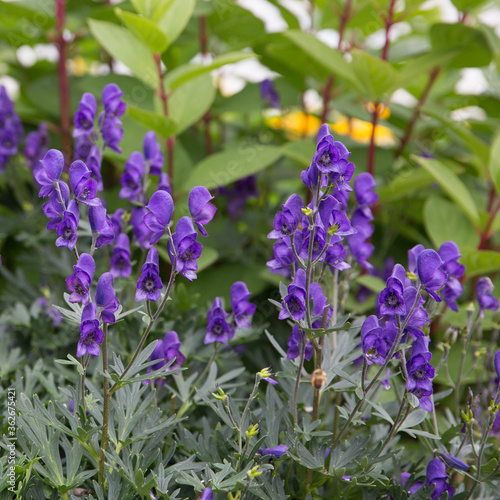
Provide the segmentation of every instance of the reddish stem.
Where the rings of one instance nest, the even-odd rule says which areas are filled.
[[[162,103],[165,117],[169,117],[168,106],[168,97],[165,91],[164,78],[161,66],[161,54],[157,53],[153,55],[157,68],[159,84],[158,94]],[[167,151],[167,162],[168,174],[172,191],[174,194],[174,155],[173,157],[175,142],[175,136],[171,136],[165,139],[165,144]]]
[[[213,154],[213,148],[212,139],[210,131],[211,117],[210,110],[207,110],[202,119],[204,124],[204,132],[206,151],[207,156]],[[207,53],[207,46],[208,42],[207,33],[207,25],[206,16],[200,16],[199,23],[199,40],[201,52],[204,57]]]
[[[386,33],[385,42],[382,52],[381,58],[386,61],[388,57],[388,53],[390,42],[389,33],[390,29],[394,23],[394,14],[395,0],[391,0],[389,7],[388,15],[386,19],[385,26]]]
[[[431,71],[428,82],[417,104],[414,109],[412,116],[406,128],[402,139],[398,148],[395,153],[395,158],[398,158],[403,152],[411,136],[414,127],[421,113],[421,109],[425,103],[428,97],[430,91],[440,71],[440,68],[436,68]]]
[[[496,216],[500,210],[500,198],[497,198],[496,205],[492,211],[490,211],[489,218],[486,225],[484,230],[481,234],[480,242],[478,246],[478,250],[482,250],[485,249],[487,241],[488,241],[491,235],[490,232],[493,223]]]
[[[68,75],[66,70],[67,50],[67,45],[63,34],[65,22],[65,0],[55,0],[55,6],[57,23],[56,28],[57,32],[56,43],[59,55],[58,66],[59,95],[60,97],[60,117],[62,141],[64,155],[67,163],[69,163],[72,157],[71,133],[70,126],[71,122],[70,113],[70,106],[69,83]]]

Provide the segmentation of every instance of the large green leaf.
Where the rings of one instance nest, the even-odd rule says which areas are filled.
[[[500,252],[484,250],[463,250],[463,256],[461,259],[461,263],[466,266],[466,271],[468,276],[484,274],[500,271]]]
[[[191,17],[197,0],[172,0],[161,17],[157,15],[155,18],[156,23],[165,34],[169,44],[172,44],[179,36],[185,28]]]
[[[424,169],[414,169],[408,170],[404,170],[400,173],[388,184],[379,189],[379,200],[382,204],[398,200],[407,196],[417,190],[428,186],[434,182],[434,177]]]
[[[157,69],[152,55],[147,45],[124,28],[112,23],[89,19],[88,21],[90,29],[93,35],[97,40],[112,57],[124,63],[134,74],[138,78],[147,85],[152,88],[158,87],[158,80]]]
[[[165,86],[167,91],[173,90],[192,79],[204,74],[212,71],[227,64],[231,64],[246,59],[256,57],[252,52],[235,51],[237,52],[229,52],[215,58],[210,65],[192,64],[184,64],[167,73],[165,81]]]
[[[177,124],[177,133],[179,134],[203,116],[207,109],[211,106],[216,94],[210,75],[205,74],[189,81],[175,90],[168,101],[169,115]]]
[[[433,196],[428,199],[425,204],[423,213],[425,226],[428,234],[434,245],[437,249],[443,243],[450,240],[455,242],[460,249],[467,248],[476,248],[479,242],[479,237],[473,225],[461,212],[456,209],[456,205],[442,198]]]
[[[312,140],[301,140],[299,141],[291,141],[287,143],[282,146],[282,151],[287,157],[291,158],[305,166],[309,166],[309,165],[316,150],[316,143]]]
[[[357,80],[361,86],[359,89],[364,99],[375,102],[383,99],[389,95],[392,91],[399,87],[399,73],[391,64],[379,58],[359,50],[352,51],[352,67]]]
[[[485,1],[487,0],[451,0],[453,4],[459,11],[463,12],[467,12],[487,2]]]
[[[262,170],[275,162],[282,154],[281,149],[275,146],[254,144],[246,144],[242,143],[237,148],[224,151],[210,156],[201,161],[194,169],[189,177],[183,186],[183,190],[188,190],[197,185],[203,185],[209,189],[229,184],[237,180],[256,173]]]
[[[492,143],[490,152],[490,156],[488,166],[489,171],[497,192],[500,192],[500,133],[497,133]]]
[[[435,68],[440,68],[446,65],[459,51],[459,49],[451,50],[453,49],[449,49],[433,50],[417,57],[413,57],[407,60],[400,69],[400,84],[403,88],[414,83],[415,79],[419,78],[422,74],[431,72]]]
[[[152,53],[161,53],[166,50],[168,43],[167,37],[158,27],[154,22],[145,17],[116,8],[115,11],[116,15],[123,21],[128,30],[145,43]]]
[[[428,171],[441,186],[448,195],[476,227],[479,225],[479,214],[475,203],[467,188],[458,177],[454,174],[452,170],[438,160],[434,159],[425,158],[417,156],[412,156],[414,160]]]
[[[131,0],[136,12],[156,22],[157,21],[162,18],[168,8],[173,2],[173,0]]]
[[[431,25],[430,34],[431,43],[434,49],[439,50],[449,50],[453,51],[458,48],[460,52],[455,55],[447,65],[450,68],[479,67],[487,66],[492,61],[492,53],[487,39],[483,32],[475,28],[460,23],[456,24],[440,23]]]
[[[164,116],[153,111],[149,111],[133,106],[127,106],[127,114],[139,123],[152,130],[158,133],[161,138],[166,138],[176,132],[176,123],[172,118]]]

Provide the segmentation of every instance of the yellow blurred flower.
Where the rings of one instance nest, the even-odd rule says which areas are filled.
[[[89,66],[81,56],[76,56],[68,62],[71,72],[76,76],[81,76],[89,72]]]
[[[377,113],[380,118],[385,120],[385,119],[389,118],[391,114],[389,109],[385,104],[381,103],[376,104],[372,102],[368,102],[366,106],[366,109],[371,113],[373,113],[377,108]]]
[[[305,113],[301,111],[296,111],[282,116],[278,116],[267,118],[265,123],[272,128],[284,130],[287,134],[287,138],[290,140],[297,140],[306,137],[311,137],[316,135],[321,125],[321,120],[314,115]]]
[[[362,144],[368,144],[371,138],[373,127],[373,125],[369,122],[355,118],[348,118],[344,116],[341,117],[335,122],[331,124],[332,131],[340,135],[346,135],[355,141]],[[388,128],[382,125],[376,125],[375,130],[375,144],[378,146],[393,146],[395,143],[395,137],[392,131]]]

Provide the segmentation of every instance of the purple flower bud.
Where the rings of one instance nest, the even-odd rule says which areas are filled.
[[[80,327],[80,333],[81,337],[77,347],[77,356],[82,356],[86,354],[98,356],[100,352],[99,344],[101,344],[104,339],[104,334],[99,328],[99,321],[96,317],[96,304],[92,302],[85,306],[82,312],[82,315]]]
[[[110,273],[115,278],[120,276],[126,278],[130,276],[132,269],[130,259],[130,243],[127,234],[121,233],[117,238],[115,247],[113,249],[113,256],[111,260],[111,266]]]
[[[230,293],[230,301],[234,316],[234,321],[239,328],[243,327],[248,328],[250,327],[250,318],[254,313],[257,307],[246,299],[251,295],[245,283],[241,281],[237,281],[231,286]]]
[[[272,108],[280,108],[279,95],[275,88],[272,80],[266,79],[260,83],[260,89],[261,97],[264,102],[264,104]]]
[[[164,157],[159,145],[156,139],[156,134],[152,131],[145,134],[143,145],[144,156],[145,160],[149,163],[149,171],[151,175],[160,175],[164,161]]]
[[[202,493],[202,495],[200,498],[200,500],[213,500],[213,490],[210,488],[205,488]]]
[[[258,453],[263,456],[271,455],[275,458],[278,459],[288,452],[288,448],[287,446],[282,444],[275,447],[267,448],[260,448],[258,449]]]
[[[144,216],[144,223],[154,234],[151,240],[151,244],[154,244],[158,242],[165,232],[166,228],[169,226],[174,208],[174,203],[170,194],[165,191],[156,191],[151,198],[148,205],[146,207],[151,211]]]
[[[204,186],[199,186],[192,189],[189,194],[188,202],[190,214],[198,229],[203,236],[207,236],[208,234],[202,224],[206,224],[212,220],[216,211],[216,207],[208,202],[214,198]]]
[[[494,311],[498,310],[499,306],[499,300],[492,295],[493,290],[494,286],[490,278],[486,277],[483,277],[478,280],[476,287],[476,292],[479,306],[481,310],[488,309]]]
[[[458,470],[467,471],[470,467],[470,466],[461,460],[452,455],[446,453],[440,452],[439,454],[448,467],[453,468]]]
[[[91,178],[91,172],[85,164],[82,161],[78,160],[71,164],[69,171],[70,186],[77,200],[89,206],[96,206],[101,204],[100,200],[96,198],[97,190],[97,182]]]
[[[294,324],[292,328],[292,332],[289,338],[287,343],[288,347],[287,354],[287,359],[294,359],[300,356],[302,345],[307,339],[307,343],[305,347],[305,352],[304,359],[308,361],[311,359],[313,349],[312,344],[305,334],[300,330],[298,325]]]
[[[95,272],[95,263],[93,258],[88,254],[84,253],[80,255],[77,265],[73,266],[75,272],[66,279],[66,284],[69,291],[72,292],[69,299],[70,302],[75,303],[80,302],[85,306],[89,301],[89,294],[90,288]]]
[[[204,343],[206,344],[215,342],[224,343],[228,342],[234,335],[234,326],[228,324],[226,320],[228,313],[226,313],[222,307],[221,298],[216,297],[211,308],[207,314],[207,332],[204,339]]]
[[[177,333],[174,331],[170,331],[165,334],[163,341],[162,339],[158,340],[156,345],[150,357],[150,361],[157,360],[159,361],[146,369],[148,374],[161,368],[171,361],[175,359],[174,363],[170,365],[170,369],[174,369],[180,367],[185,361],[185,357],[180,351],[181,342],[179,340]],[[163,386],[165,383],[165,379],[156,379],[156,384]],[[147,384],[151,382],[146,381],[142,384]]]
[[[68,205],[67,210],[63,214],[61,222],[58,225],[56,229],[56,233],[59,237],[56,241],[56,246],[59,247],[66,246],[72,251],[77,241],[77,229],[79,221],[79,210],[77,202],[75,200],[71,200]]]
[[[373,177],[370,173],[365,172],[358,175],[355,180],[354,185],[354,190],[357,202],[359,206],[363,207],[372,205],[376,203],[378,199],[378,194],[374,193],[373,189],[377,186]]]
[[[54,183],[60,180],[64,165],[64,158],[61,152],[51,148],[45,155],[41,161],[42,167],[35,171],[34,176],[37,182],[42,186],[39,193],[39,197],[49,196],[54,189]]]
[[[102,274],[98,281],[95,297],[95,302],[100,312],[100,316],[104,324],[105,323],[115,323],[115,319],[114,312],[118,311],[119,302],[115,295],[115,291],[113,285],[113,277],[111,273],[107,272]]]

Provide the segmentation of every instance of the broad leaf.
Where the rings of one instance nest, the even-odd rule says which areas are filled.
[[[496,272],[500,270],[500,252],[481,250],[464,250],[461,262],[466,268],[467,275],[472,276]]]
[[[138,107],[132,106],[127,106],[127,114],[139,123],[152,130],[158,133],[161,138],[166,138],[175,133],[176,129],[176,124],[174,120],[152,111],[147,111]]]
[[[169,44],[171,44],[177,39],[184,29],[189,21],[193,12],[197,0],[173,0],[165,11],[162,16],[156,15],[155,20],[161,30],[163,31],[167,38]]]
[[[500,133],[497,133],[492,143],[488,165],[488,168],[493,182],[497,191],[500,192]]]

